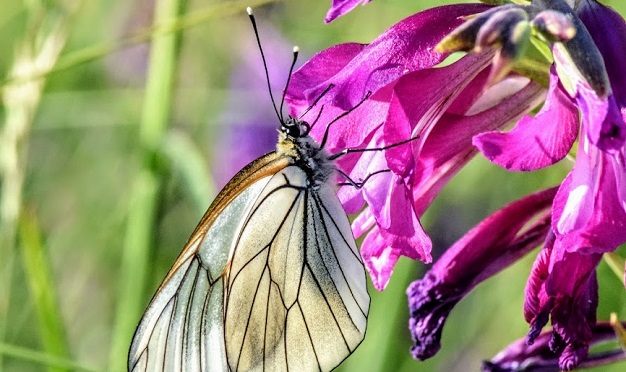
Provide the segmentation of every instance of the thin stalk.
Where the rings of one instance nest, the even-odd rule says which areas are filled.
[[[177,179],[180,179],[195,207],[195,213],[200,216],[205,212],[207,207],[214,198],[215,183],[208,171],[208,167],[204,156],[198,147],[186,133],[174,131],[171,131],[167,136],[163,148],[163,152],[172,168],[172,172]]]
[[[118,290],[118,300],[115,316],[109,362],[109,370],[122,370],[126,368],[127,351],[139,318],[145,306],[145,291],[149,257],[155,231],[155,223],[164,172],[159,165],[158,150],[162,144],[170,117],[170,111],[178,51],[178,33],[166,33],[154,36],[151,42],[147,83],[142,118],[140,123],[138,141],[141,147],[143,166],[132,186],[125,241],[122,254]],[[174,23],[183,11],[186,2],[182,0],[158,0],[155,6],[154,25],[166,25]]]
[[[620,256],[613,252],[610,252],[603,255],[603,258],[611,270],[622,283],[626,285],[624,273],[626,268],[626,259]]]
[[[67,38],[66,26],[73,9],[67,8],[48,13],[43,7],[31,7],[28,22],[31,30],[18,42],[8,81],[13,82],[2,87],[1,96],[5,111],[5,120],[0,132],[0,178],[2,182],[0,189],[0,320],[0,343],[6,336],[8,313],[10,304],[14,265],[14,257],[17,250],[17,232],[22,206],[22,198],[28,149],[30,130],[40,102],[45,82],[43,78],[23,79],[28,76],[45,76],[54,66]],[[3,370],[2,354],[0,354],[0,371]],[[49,17],[44,23],[41,17]]]
[[[175,33],[205,23],[210,20],[240,13],[244,14],[247,6],[256,7],[280,1],[281,0],[236,0],[209,5],[179,17],[179,18],[162,23],[156,23],[152,26],[138,31],[124,38],[91,46],[64,54],[54,68],[44,73],[34,73],[28,76],[10,77],[1,82],[2,86],[14,83],[40,78],[46,75],[69,69],[74,67],[106,56],[118,50],[140,44],[159,36]]]
[[[93,368],[87,367],[74,362],[68,359],[50,355],[46,353],[17,346],[3,343],[0,343],[0,355],[5,355],[17,359],[38,363],[43,365],[57,367],[66,370],[92,372],[98,372],[98,370]]]
[[[65,329],[57,299],[55,281],[52,274],[52,269],[43,245],[41,234],[35,215],[29,212],[23,212],[20,221],[19,231],[23,264],[38,318],[43,348],[49,355],[70,359],[69,349],[65,333]],[[55,372],[67,371],[70,369],[53,363],[42,362],[48,366],[48,371]]]

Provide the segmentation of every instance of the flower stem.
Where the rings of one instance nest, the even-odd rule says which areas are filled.
[[[51,356],[70,359],[70,354],[66,336],[64,323],[60,311],[55,283],[52,273],[52,269],[42,242],[41,233],[34,213],[26,211],[21,213],[19,228],[19,233],[21,244],[22,259],[32,298],[36,308],[43,347],[47,354]],[[50,372],[68,371],[69,368],[46,363]]]
[[[130,192],[130,200],[118,287],[118,300],[113,327],[112,341],[109,359],[109,370],[124,370],[126,366],[126,355],[133,333],[145,304],[145,289],[149,257],[154,235],[156,216],[164,174],[163,168],[159,166],[159,149],[163,140],[170,117],[170,111],[178,50],[178,33],[166,33],[152,36],[147,83],[142,117],[139,128],[138,139],[141,150],[142,168],[133,183]],[[171,25],[183,12],[186,0],[158,0],[155,6],[154,25]]]

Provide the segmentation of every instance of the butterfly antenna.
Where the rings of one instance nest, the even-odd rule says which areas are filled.
[[[294,70],[297,60],[299,52],[299,47],[294,45],[293,50],[293,59],[290,67],[288,76],[286,84],[282,95],[280,109],[279,111],[281,115],[281,122],[284,121],[282,116],[283,112],[283,108],[285,100],[287,89],[288,89],[292,74]]]
[[[259,34],[258,29],[254,15],[251,7],[247,7],[246,11],[248,14],[253,27],[258,46],[261,54],[262,59],[268,87],[270,98],[272,102],[273,107],[278,118],[282,123],[284,122],[282,116],[279,112],[276,105],[272,92],[270,81],[269,73],[267,65],[266,60],[262,47]],[[282,103],[281,108],[282,110]]]

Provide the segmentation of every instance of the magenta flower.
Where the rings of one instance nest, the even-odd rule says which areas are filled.
[[[351,112],[329,128],[317,123],[310,133],[333,153],[352,148],[378,148],[415,138],[409,143],[378,152],[353,152],[338,158],[337,165],[346,176],[357,182],[367,179],[362,188],[344,187],[338,193],[347,213],[360,213],[353,223],[354,236],[365,235],[360,253],[376,288],[383,290],[400,255],[430,263],[431,242],[419,220],[444,185],[479,151],[492,162],[512,171],[531,171],[550,166],[565,158],[578,140],[574,167],[559,187],[541,191],[513,203],[485,219],[452,246],[423,278],[409,286],[410,329],[414,344],[412,352],[416,359],[427,359],[439,351],[441,334],[446,318],[456,303],[479,283],[504,268],[543,242],[544,246],[533,267],[527,284],[524,314],[531,327],[526,343],[544,341],[538,337],[549,320],[553,328],[548,345],[561,370],[571,370],[585,361],[594,338],[598,298],[596,268],[603,254],[626,242],[626,78],[621,64],[626,58],[626,23],[617,13],[593,0],[579,0],[574,10],[562,0],[536,0],[525,6],[511,4],[494,7],[467,4],[439,7],[413,15],[391,27],[369,45],[341,44],[321,52],[295,73],[287,96],[293,114],[301,114],[326,91],[316,108],[303,117],[310,122],[327,123],[347,111]],[[534,34],[550,44],[553,58],[544,105],[534,117],[528,113],[544,100],[545,90],[537,83],[515,72],[515,63],[523,58]],[[344,14],[357,5],[359,1],[335,1],[328,19]],[[445,67],[438,66],[453,50],[473,51]],[[518,121],[512,130],[501,132],[508,123]]]
[[[624,49],[613,46],[626,44],[626,25],[621,17],[609,8],[591,0],[581,1],[576,13],[583,20],[575,37],[564,44],[556,43],[554,47],[555,65],[551,72],[551,83],[546,103],[538,115],[522,119],[514,129],[507,133],[490,132],[476,137],[474,143],[488,159],[510,170],[535,170],[555,163],[563,158],[570,150],[578,134],[579,114],[582,120],[580,141],[574,168],[562,185],[555,201],[554,209],[555,217],[553,223],[556,235],[570,251],[601,252],[611,251],[626,241],[626,207],[624,203],[626,190],[624,160],[624,144],[626,137],[624,118],[626,114],[626,82],[617,63],[626,57]],[[572,19],[578,20],[570,8]],[[594,40],[598,40],[597,49]],[[611,38],[612,44],[606,41]]]
[[[626,133],[626,95],[623,72],[619,64],[626,56],[622,46],[626,43],[626,23],[617,13],[593,0],[582,0],[575,11],[559,0],[533,2],[535,13],[542,10],[565,14],[577,31],[568,41],[558,40],[553,44],[554,64],[551,70],[549,94],[542,109],[535,117],[526,116],[508,133],[488,132],[475,137],[473,142],[489,160],[509,170],[529,171],[552,165],[566,156],[579,136],[579,143],[574,167],[557,192],[553,206],[552,234],[547,241],[532,270],[526,290],[525,316],[531,327],[527,341],[531,344],[550,319],[553,327],[552,350],[560,355],[559,365],[562,370],[570,370],[586,359],[596,320],[595,314],[598,300],[595,269],[603,253],[612,251],[626,241],[626,170],[624,160]]]
[[[367,269],[376,288],[384,289],[399,255],[430,262],[431,241],[419,222],[421,216],[444,185],[477,152],[470,142],[473,135],[500,127],[529,111],[541,101],[542,89],[528,79],[512,75],[495,88],[484,90],[492,53],[469,55],[448,66],[435,68],[447,55],[432,51],[437,42],[456,25],[462,22],[461,17],[488,9],[484,5],[468,5],[435,8],[412,16],[393,26],[369,45],[351,44],[338,45],[317,54],[293,75],[287,98],[294,115],[302,113],[332,84],[332,88],[322,98],[318,106],[323,108],[317,123],[327,123],[358,104],[369,91],[373,94],[366,101],[330,129],[326,147],[332,154],[348,148],[374,148],[397,143],[412,137],[420,136],[414,142],[382,152],[354,153],[340,158],[337,165],[356,182],[384,169],[392,172],[377,174],[369,179],[360,190],[350,187],[341,188],[339,195],[348,213],[355,213],[367,206],[353,224],[355,236],[366,234],[361,250]],[[310,135],[321,140],[326,128],[322,125],[314,125]],[[318,116],[319,110],[313,110],[304,117],[312,123]]]
[[[626,135],[626,81],[621,64],[626,56],[626,50],[618,46],[626,44],[626,22],[613,10],[594,1],[580,2],[577,12],[589,32],[603,59],[609,83],[603,91],[589,90],[583,81],[577,81],[577,85],[581,87],[579,95],[575,97],[582,116],[582,133],[574,169],[562,185],[555,201],[555,214],[554,229],[559,237],[570,250],[582,251],[586,253],[602,253],[612,251],[618,246],[626,242],[626,170],[624,158]]]

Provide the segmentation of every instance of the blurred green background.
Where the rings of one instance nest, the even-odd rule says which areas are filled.
[[[9,371],[124,370],[129,341],[143,310],[217,190],[213,168],[240,156],[236,148],[215,150],[233,119],[225,110],[235,100],[241,113],[270,106],[266,93],[252,96],[248,91],[231,87],[231,75],[247,56],[259,58],[244,7],[254,5],[260,24],[273,27],[288,41],[284,50],[268,55],[269,65],[290,63],[291,44],[297,44],[307,56],[334,44],[351,41],[367,43],[393,24],[416,11],[452,1],[376,0],[327,26],[322,21],[331,1],[283,0],[230,1],[120,0],[0,0],[0,74],[3,86],[1,115],[4,137],[0,147],[4,222],[0,231],[0,369]],[[533,254],[477,288],[454,309],[445,328],[440,354],[425,363],[411,360],[405,287],[428,269],[425,265],[401,258],[387,289],[382,294],[371,288],[372,302],[366,338],[356,352],[339,368],[345,371],[456,371],[479,370],[480,364],[529,330],[522,316],[523,291]],[[433,239],[436,256],[489,213],[530,191],[560,183],[571,164],[565,163],[534,174],[509,174],[478,157],[450,183],[424,217],[423,223]],[[599,319],[606,320],[612,311],[626,320],[626,299],[621,282],[603,261],[599,269],[600,295]],[[151,29],[155,6],[161,20],[180,13],[179,20]],[[606,1],[625,15],[626,5],[620,1]],[[24,210],[18,220],[12,202],[20,202]],[[626,363],[596,370],[623,371]],[[150,49],[144,42],[149,35],[157,36]]]

